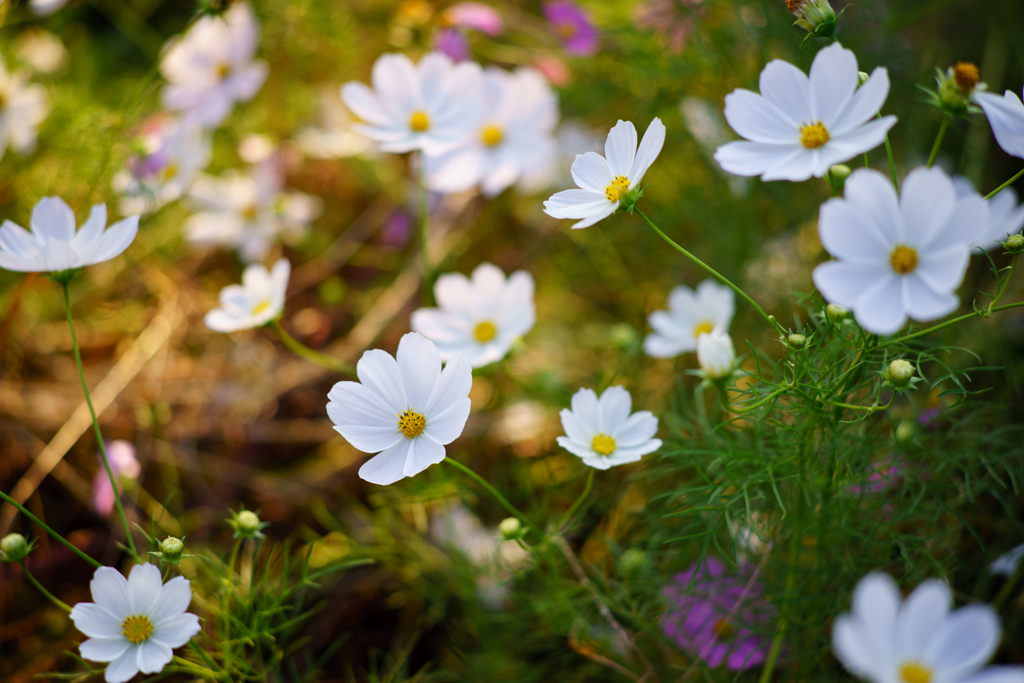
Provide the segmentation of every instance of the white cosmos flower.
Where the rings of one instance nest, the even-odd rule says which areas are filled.
[[[674,287],[668,298],[669,311],[658,310],[650,313],[649,322],[654,332],[645,338],[644,349],[648,355],[659,358],[668,358],[696,350],[698,337],[703,333],[710,333],[715,329],[728,330],[734,311],[734,292],[729,288],[710,279],[701,282],[695,291],[681,285]]]
[[[867,575],[858,583],[853,596],[852,612],[836,618],[833,628],[833,648],[837,657],[851,673],[875,683],[1024,683],[1024,668],[1005,666],[982,668],[991,657],[999,643],[1001,630],[997,613],[989,605],[969,605],[951,612],[952,598],[948,585],[938,580],[928,580],[922,583],[903,601],[895,582],[888,575],[876,572]]]
[[[658,427],[658,419],[648,411],[641,411],[631,414],[631,394],[621,386],[613,386],[605,390],[599,399],[592,389],[582,388],[571,398],[571,409],[562,409],[560,413],[561,421],[566,435],[557,437],[558,444],[571,453],[581,458],[584,464],[602,470],[618,465],[637,461],[661,447],[662,441],[654,437]]]
[[[959,303],[955,294],[968,264],[970,248],[989,221],[989,210],[981,196],[957,197],[952,181],[941,169],[916,169],[905,178],[899,198],[888,177],[869,169],[857,169],[845,183],[845,198],[833,198],[820,207],[819,232],[823,246],[836,260],[820,264],[813,273],[813,281],[826,300],[852,310],[860,326],[874,334],[895,334],[909,318],[926,322],[955,311]]]
[[[715,157],[725,171],[742,176],[760,175],[764,181],[777,180],[804,181],[812,176],[821,177],[833,166],[875,148],[883,142],[887,132],[896,122],[894,115],[873,120],[888,96],[889,82],[886,68],[876,68],[867,82],[858,89],[858,66],[854,53],[836,43],[819,51],[812,65],[809,77],[792,64],[779,60],[770,61],[760,75],[760,95],[745,89],[738,89],[726,97],[725,116],[732,128],[747,140],[728,143],[717,150]]]
[[[1024,544],[1021,544],[1001,555],[988,566],[991,573],[1005,576],[1009,578],[1016,572],[1024,555]]]
[[[996,139],[1001,148],[1008,154],[1015,157],[1024,158],[1024,104],[1016,94],[1007,90],[1002,98],[996,94],[981,91],[974,93],[974,99],[983,109],[989,121]]]
[[[21,272],[55,272],[92,265],[112,259],[125,251],[135,238],[138,230],[139,216],[131,216],[107,227],[107,210],[104,204],[94,205],[88,219],[76,233],[75,215],[69,206],[59,197],[43,197],[34,207],[31,215],[30,232],[9,220],[0,225],[0,268]]]
[[[636,130],[631,122],[619,121],[608,134],[605,145],[605,158],[593,151],[577,156],[570,171],[579,189],[571,189],[557,193],[544,203],[544,211],[552,217],[562,219],[581,219],[571,227],[575,229],[586,228],[614,213],[619,207],[621,197],[636,187],[661,150],[665,139],[665,127],[659,118],[654,118],[646,131],[638,149]]]
[[[469,62],[454,63],[442,53],[432,52],[423,57],[416,66],[403,54],[385,54],[378,58],[372,69],[373,90],[359,82],[346,82],[341,91],[343,101],[352,112],[367,123],[351,128],[381,143],[380,151],[400,153],[421,149],[425,155],[441,155],[462,143],[477,127],[482,105],[480,98],[481,71],[479,65]]]
[[[733,343],[730,336],[722,329],[717,328],[710,332],[703,332],[698,335],[696,350],[698,363],[705,376],[709,379],[714,380],[726,379],[732,375],[736,365],[736,358]]]
[[[1019,233],[1024,227],[1024,206],[1017,203],[1017,193],[1011,188],[1006,188],[989,200],[985,200],[989,210],[989,220],[986,226],[974,239],[971,246],[988,251],[999,246],[1000,241],[1005,241],[1009,235]],[[980,196],[970,181],[962,177],[954,177],[953,180],[958,198],[974,196]]]
[[[290,263],[285,259],[279,259],[269,271],[261,264],[256,263],[248,265],[242,274],[242,285],[231,285],[221,290],[220,297],[221,307],[210,310],[206,315],[204,321],[208,328],[217,332],[231,332],[259,327],[278,317],[283,310],[290,273]]]
[[[189,580],[179,576],[163,584],[160,569],[149,563],[134,566],[127,581],[116,569],[100,566],[91,582],[91,591],[94,603],[77,603],[69,614],[77,629],[90,638],[79,645],[81,656],[90,661],[109,662],[104,679],[109,683],[123,683],[134,677],[137,673],[152,674],[160,672],[172,659],[172,650],[184,645],[201,630],[197,615],[186,612],[192,597]]]
[[[28,74],[21,72],[9,73],[2,58],[0,56],[0,158],[8,147],[19,154],[29,153],[34,149],[37,139],[37,128],[48,115],[50,108],[46,90],[42,85],[28,83]]]
[[[337,430],[356,449],[369,453],[379,453],[360,468],[359,477],[372,483],[387,485],[416,474],[443,460],[446,453],[444,446],[452,442],[462,433],[470,412],[471,402],[468,395],[472,385],[472,368],[463,354],[456,354],[442,369],[440,355],[434,344],[413,331],[403,336],[398,347],[397,360],[383,350],[371,350],[364,353],[357,365],[358,382],[346,381],[336,383],[328,395],[327,411]]]
[[[161,73],[168,82],[162,93],[163,105],[171,110],[181,112],[187,123],[209,128],[216,128],[227,118],[236,102],[243,102],[252,99],[262,86],[267,76],[268,67],[264,61],[254,61],[258,41],[259,29],[255,16],[247,3],[237,3],[220,17],[204,16],[194,23],[184,35],[171,40],[165,50],[160,66]]]
[[[474,270],[471,279],[457,273],[446,274],[439,277],[433,289],[440,308],[426,308],[415,311],[411,317],[411,326],[413,330],[435,343],[443,361],[448,360],[457,353],[463,354],[473,367],[480,367],[498,361],[508,353],[514,342],[531,330],[535,322],[534,283],[532,276],[524,271],[517,271],[507,278],[501,269],[489,263],[483,263]]]
[[[494,196],[513,184],[525,173],[545,166],[554,156],[556,144],[552,134],[558,120],[557,98],[546,79],[534,69],[523,67],[512,73],[494,68],[488,69],[484,75],[481,92],[484,106],[480,123],[462,145],[439,157],[427,157],[428,186],[435,191],[447,193],[464,191],[479,184],[484,195]]]

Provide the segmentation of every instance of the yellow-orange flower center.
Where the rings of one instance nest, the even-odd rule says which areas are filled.
[[[416,132],[423,132],[429,129],[430,125],[430,119],[426,112],[418,110],[412,113],[409,120],[409,125],[412,130]]]
[[[713,631],[715,636],[720,639],[727,639],[731,637],[735,634],[735,629],[730,621],[725,618],[719,618],[713,626]]]
[[[705,320],[697,323],[693,329],[693,337],[698,339],[701,334],[710,334],[714,329],[714,324],[709,321]]]
[[[577,27],[573,23],[567,22],[560,22],[554,26],[554,30],[559,37],[564,40],[568,40],[574,37],[578,31]]]
[[[900,680],[906,683],[931,683],[933,677],[931,669],[917,662],[909,662],[902,664],[899,670]]]
[[[491,321],[482,321],[475,326],[474,333],[474,337],[478,342],[485,343],[495,338],[497,330],[496,326]]]
[[[123,634],[129,642],[136,645],[140,644],[150,638],[153,634],[154,628],[148,617],[141,615],[135,615],[127,617],[123,622],[122,625]]]
[[[958,62],[953,68],[953,77],[959,89],[966,93],[971,92],[977,85],[980,81],[980,73],[978,67],[972,63],[966,62]]]
[[[900,275],[905,275],[910,273],[915,270],[918,264],[918,257],[917,253],[913,248],[900,244],[895,247],[890,256],[890,262],[893,270]]]
[[[257,216],[258,210],[255,204],[249,204],[241,209],[239,213],[244,219],[249,220],[254,220]]]
[[[224,79],[230,74],[231,70],[230,64],[222,62],[217,66],[216,71],[217,74],[220,79]]]
[[[830,135],[826,127],[819,121],[808,125],[801,127],[801,142],[804,147],[808,149],[818,149],[830,141]]]
[[[611,454],[616,449],[616,443],[614,438],[605,434],[599,434],[594,436],[592,442],[592,447],[595,452],[606,456]]]
[[[793,14],[799,16],[800,11],[802,8],[805,0],[786,0],[787,9]]]
[[[494,147],[501,143],[503,139],[503,131],[498,125],[487,125],[481,132],[481,139],[484,144],[489,147]]]
[[[267,300],[256,305],[252,310],[252,315],[257,315],[267,310],[270,306],[271,302]]]
[[[408,409],[398,415],[399,419],[397,424],[404,435],[408,438],[413,438],[422,434],[425,428],[426,421],[424,416],[410,409]]]
[[[169,181],[175,177],[178,173],[179,167],[177,163],[172,162],[165,166],[160,173],[161,180],[165,182]]]
[[[629,190],[629,181],[627,177],[619,175],[615,177],[613,181],[604,188],[607,199],[611,202],[619,201]]]

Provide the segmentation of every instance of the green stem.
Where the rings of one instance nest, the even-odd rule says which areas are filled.
[[[105,444],[91,398],[84,372],[72,317],[69,293],[69,283],[65,280],[63,287],[67,321],[70,330],[74,355],[79,375],[92,420],[96,439],[99,447],[103,463],[109,478],[113,491],[117,511],[122,522],[132,557],[136,563],[141,563],[133,538],[129,524],[122,504],[120,491],[106,451]]]
[[[928,168],[932,168],[936,159],[937,155],[946,132],[949,125],[950,120],[949,116],[944,116],[935,140],[931,151],[927,165]]]
[[[991,198],[998,194],[1024,175],[1024,168],[1020,171],[1007,181],[998,187],[985,197],[986,200]]]
[[[429,252],[429,195],[426,185],[425,165],[422,153],[417,153],[416,157],[418,196],[418,229],[423,272],[422,285],[422,296],[424,305],[430,305],[433,300],[433,290],[434,274]]]
[[[26,562],[22,561],[21,565],[25,574],[33,585],[46,597],[57,606],[66,612],[70,612],[71,608],[67,604],[60,600],[47,590],[32,574],[29,570]]]
[[[739,415],[744,415],[754,411],[768,403],[777,397],[791,390],[791,385],[787,385],[776,390],[755,404],[751,406],[743,408],[734,408],[728,396],[728,391],[724,388],[721,393],[725,398],[725,404],[727,409]]]
[[[1010,304],[988,308],[983,311],[974,312],[949,320],[945,322],[909,335],[888,341],[877,345],[876,349],[882,348],[904,342],[924,336],[933,332],[969,319],[1024,306],[1024,302],[1017,302]]]
[[[889,166],[891,179],[894,187],[898,190],[898,183],[896,174],[896,170],[892,148],[888,135],[886,133],[885,140],[885,144]],[[877,119],[883,119],[881,112],[877,112]]]
[[[1015,269],[1018,256],[1016,253],[1013,257],[1009,270],[1005,278],[1003,278],[996,296],[990,303],[986,310],[986,314],[990,314],[993,308],[1003,296]]]
[[[894,391],[888,403],[883,406],[876,404],[872,406],[861,406],[845,403],[830,401],[825,402],[829,405],[840,408],[865,411],[870,415],[875,412],[886,410],[893,405],[897,392]]]
[[[487,481],[466,466],[449,457],[445,457],[444,462],[448,463],[460,470],[472,478],[491,493],[505,509],[518,519],[523,525],[536,532],[541,533],[540,527],[532,522]]]
[[[190,647],[197,653],[212,670],[218,674],[218,678],[223,678],[223,671],[201,647],[196,644],[194,640],[190,640],[189,643]]]
[[[791,603],[796,575],[795,569],[798,557],[801,533],[799,515],[794,525],[790,546],[789,564],[785,588],[785,608],[778,624],[771,648],[760,677],[759,683],[768,683],[770,679],[782,647],[783,638],[787,629],[789,612],[792,607]]]
[[[735,292],[746,301],[780,334],[785,333],[774,318],[763,311],[759,305],[740,288],[722,275],[671,239],[663,232],[638,208],[636,211],[657,234],[671,246]]]
[[[276,334],[285,347],[297,355],[308,361],[343,375],[355,376],[355,370],[350,364],[307,347],[286,332],[280,324],[279,320],[276,319],[267,324]]]
[[[587,478],[584,490],[578,499],[573,504],[567,512],[561,519],[557,525],[557,529],[561,530],[573,517],[588,496],[592,488],[596,470],[593,468],[589,468],[589,472]]]
[[[103,565],[76,547],[47,525],[20,504],[5,493],[0,490],[0,498],[11,504],[30,520],[42,528],[56,540],[65,546],[76,554],[82,559],[96,568],[102,567]]]

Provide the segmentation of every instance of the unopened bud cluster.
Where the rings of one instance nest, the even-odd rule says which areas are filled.
[[[1013,234],[1008,237],[1005,243],[1006,251],[1013,254],[1018,254],[1024,251],[1024,234]]]
[[[12,533],[5,536],[0,541],[0,560],[8,562],[22,562],[31,550],[33,546],[20,534],[16,533]]]
[[[885,373],[888,383],[898,389],[902,389],[912,385],[912,381],[915,371],[914,365],[908,361],[903,359],[896,359],[890,363]]]
[[[235,531],[235,538],[259,539],[264,537],[262,531],[269,523],[261,522],[259,517],[254,511],[244,510],[233,512],[229,523]]]
[[[972,63],[966,62],[960,62],[944,71],[938,70],[936,79],[938,87],[933,103],[951,116],[965,116],[977,110],[971,102],[975,91],[982,91],[987,89],[987,85],[980,80],[980,73],[978,67]]]
[[[786,0],[787,7],[792,14],[797,17],[796,25],[806,30],[814,36],[833,38],[838,20],[837,15],[827,0]]]

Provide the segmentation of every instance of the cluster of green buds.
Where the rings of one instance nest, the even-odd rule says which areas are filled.
[[[234,536],[237,540],[239,538],[254,539],[261,539],[265,537],[261,530],[269,525],[269,523],[261,522],[257,513],[247,510],[243,509],[237,512],[231,511],[231,517],[228,522],[235,532]]]
[[[987,85],[980,80],[980,73],[978,67],[972,63],[966,62],[959,62],[955,65],[950,67],[944,72],[938,68],[936,77],[937,91],[922,87],[927,94],[929,102],[940,109],[950,117],[966,117],[971,114],[980,113],[981,109],[973,103],[973,96],[975,92],[987,90]]]
[[[794,25],[804,28],[809,33],[808,39],[815,37],[827,38],[834,40],[836,28],[842,12],[837,15],[831,6],[828,0],[786,0],[787,8],[797,19]]]
[[[34,541],[30,542],[23,536],[17,533],[12,533],[5,536],[0,541],[0,561],[22,563],[34,547]]]

